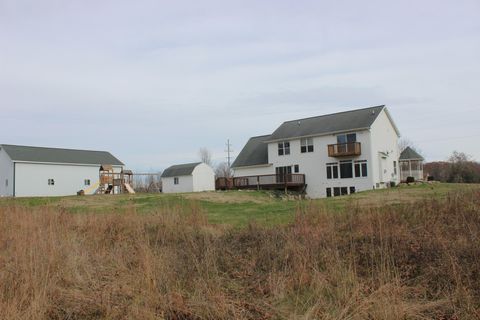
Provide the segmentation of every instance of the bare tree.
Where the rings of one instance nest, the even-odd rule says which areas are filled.
[[[465,183],[480,183],[480,163],[475,161],[472,157],[462,152],[454,151],[448,159],[448,161],[434,162],[425,164],[424,169],[427,172],[437,180],[442,182]]]
[[[217,165],[215,169],[215,173],[217,177],[230,178],[233,176],[233,173],[231,169],[226,162],[222,162]]]
[[[452,154],[449,158],[448,161],[452,163],[463,163],[467,162],[472,161],[472,157],[462,152],[455,151],[454,150]]]
[[[210,166],[212,166],[212,154],[210,150],[205,147],[201,147],[203,148],[200,148],[198,153],[201,161],[206,164]]]
[[[162,187],[161,182],[161,172],[157,173],[154,173],[146,175],[134,175],[133,187],[137,193],[153,193],[158,192],[160,191]]]
[[[416,146],[414,142],[408,138],[404,137],[403,137],[399,140],[398,144],[400,151],[401,152],[407,148],[408,147],[409,147],[418,153],[422,155],[422,150]]]

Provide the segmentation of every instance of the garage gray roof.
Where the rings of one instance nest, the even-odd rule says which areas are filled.
[[[424,158],[417,152],[410,147],[407,147],[401,152],[399,160],[424,160]]]
[[[268,164],[268,144],[264,142],[270,139],[271,135],[264,135],[250,138],[247,143],[237,157],[233,163],[231,168],[257,165]]]
[[[322,135],[345,131],[361,129],[368,129],[372,124],[385,106],[383,105],[366,108],[331,114],[295,120],[285,122],[277,128],[271,136],[269,141],[274,141],[309,136]]]
[[[52,148],[25,146],[1,144],[0,148],[4,149],[5,151],[13,161],[35,162],[50,163],[60,163],[83,164],[92,164],[99,165],[103,164],[116,165],[124,165],[121,161],[108,152],[104,151],[79,150],[71,149]]]
[[[162,177],[173,177],[190,175],[194,172],[192,171],[202,162],[198,162],[194,163],[191,163],[175,165],[171,166],[163,171],[161,178]]]

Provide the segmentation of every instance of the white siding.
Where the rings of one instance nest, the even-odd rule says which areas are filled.
[[[385,111],[383,109],[371,127],[371,154],[373,169],[373,179],[376,186],[377,182],[380,188],[386,187],[389,182],[392,181],[396,183],[400,183],[400,174],[398,161],[400,152],[398,145],[398,135]],[[397,165],[397,174],[394,173],[394,160]]]
[[[319,136],[313,138],[314,152],[308,153],[301,153],[300,148],[301,143],[299,139],[290,141],[290,155],[278,156],[278,143],[270,143],[268,147],[269,160],[273,165],[273,172],[275,172],[275,167],[299,165],[299,173],[305,174],[307,187],[306,191],[309,197],[314,198],[326,197],[326,188],[341,187],[355,187],[357,192],[371,189],[373,185],[372,183],[370,159],[370,133],[365,130],[355,132],[357,135],[357,141],[361,143],[362,151],[361,155],[357,157],[352,157],[332,158],[328,156],[328,144],[336,144],[337,140],[336,135]],[[326,164],[340,161],[341,160],[367,160],[369,173],[367,177],[347,179],[327,179],[326,172]]]
[[[165,193],[181,193],[192,192],[194,191],[193,186],[193,178],[192,174],[187,176],[178,176],[179,182],[176,186],[174,183],[174,178],[176,177],[163,177],[161,178],[162,184],[162,192]]]
[[[98,184],[99,178],[99,165],[86,165],[54,164],[30,163],[17,162],[15,166],[15,196],[21,197],[30,196],[58,196],[75,195],[80,190],[91,189],[89,193],[93,193],[97,187],[90,188],[84,184],[85,179],[91,180],[91,185]],[[54,185],[48,185],[48,179],[54,179]],[[121,171],[121,166],[114,167],[116,172]]]
[[[252,176],[270,174],[275,174],[275,168],[271,165],[267,165],[269,166],[257,166],[241,167],[235,168],[233,169],[234,173],[234,177],[239,177]]]
[[[0,197],[5,196],[13,196],[14,174],[14,167],[13,163],[10,158],[2,148],[0,151]]]
[[[211,191],[215,191],[215,174],[212,168],[204,163],[199,163],[194,169],[191,175],[186,175],[175,177],[162,177],[162,192],[167,193],[183,193],[192,192]],[[178,184],[174,183],[175,178],[178,178]]]
[[[202,163],[197,165],[192,173],[193,177],[193,192],[210,191],[215,191],[215,174],[212,168],[206,164]]]

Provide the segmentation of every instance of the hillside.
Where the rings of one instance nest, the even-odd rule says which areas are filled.
[[[347,207],[359,206],[364,207],[375,207],[408,203],[431,198],[443,198],[450,192],[456,191],[460,192],[480,189],[480,185],[434,183],[406,186],[401,186],[396,188],[367,191],[348,196],[314,200],[298,200],[293,197],[285,197],[281,192],[275,193],[260,191],[244,191],[210,192],[182,194],[158,194],[108,195],[37,198],[0,199],[0,206],[17,205],[32,207],[51,207],[74,213],[120,213],[133,210],[139,213],[154,213],[159,210],[173,209],[177,211],[189,213],[192,206],[203,212],[208,219],[209,223],[243,226],[253,221],[263,224],[270,225],[282,224],[292,222],[298,208],[311,205],[323,207],[329,210],[342,210]]]
[[[480,311],[480,189],[475,186],[434,185],[363,193],[352,197],[310,201],[278,200],[264,193],[239,192],[177,196],[145,195],[110,197],[72,197],[52,199],[2,199],[0,207],[0,319],[168,319],[172,320],[233,319],[478,319]]]

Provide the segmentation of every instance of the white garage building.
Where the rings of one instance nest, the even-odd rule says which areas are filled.
[[[196,163],[190,163],[171,166],[164,171],[161,177],[162,185],[162,191],[165,193],[179,193],[190,192],[213,191],[215,190],[215,174],[212,168],[204,163],[198,162]]]
[[[57,196],[74,195],[80,190],[84,190],[86,194],[94,194],[99,185],[99,170],[102,165],[111,165],[115,172],[121,172],[124,164],[109,152],[37,147],[1,144],[0,149],[0,196],[12,196],[16,197],[35,196]]]

